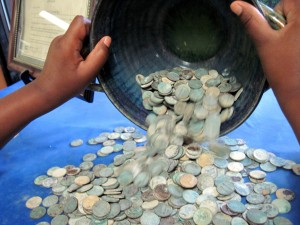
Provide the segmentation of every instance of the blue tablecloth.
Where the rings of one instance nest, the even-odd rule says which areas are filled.
[[[102,132],[109,131],[118,126],[125,126],[134,125],[117,110],[103,93],[96,93],[94,103],[90,104],[74,98],[58,108],[32,122],[24,129],[0,151],[0,224],[4,225],[35,224],[43,219],[36,221],[29,219],[30,210],[25,207],[25,203],[28,198],[37,195],[44,197],[50,194],[50,190],[36,185],[32,182],[37,176],[45,174],[50,167],[57,166],[61,167],[71,164],[78,166],[82,161],[82,156],[87,153],[96,152],[101,146],[92,146],[85,144],[77,148],[72,148],[68,145],[72,140],[80,138],[86,141],[90,138],[98,135]],[[272,91],[268,90],[264,95],[259,105],[247,121],[227,136],[245,139],[249,147],[266,149],[280,156],[300,163],[300,148],[293,132],[280,109]],[[280,169],[267,175],[267,180],[276,183],[279,188],[290,188],[296,193],[296,198],[292,203],[292,212],[283,215],[292,220],[295,225],[300,224],[300,199],[300,179],[290,171]],[[20,81],[12,86],[0,91],[0,98],[23,86]],[[98,158],[96,163],[111,163],[113,155],[103,158]],[[44,219],[50,221],[49,216]]]

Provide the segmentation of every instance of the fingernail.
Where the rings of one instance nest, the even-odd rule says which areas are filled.
[[[233,12],[234,13],[238,16],[240,16],[242,13],[243,9],[239,4],[233,3],[235,4],[231,4],[231,9]]]
[[[111,38],[108,36],[107,35],[104,39],[104,42],[103,43],[109,48],[111,44]]]

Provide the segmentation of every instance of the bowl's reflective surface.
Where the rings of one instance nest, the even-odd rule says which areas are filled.
[[[225,134],[240,125],[252,112],[258,103],[264,90],[265,81],[257,55],[252,43],[246,34],[241,23],[231,12],[229,6],[231,1],[223,0],[155,0],[151,1],[139,0],[102,0],[97,5],[92,23],[91,37],[92,47],[96,44],[99,39],[105,35],[110,35],[112,38],[111,55],[99,78],[105,92],[116,107],[128,118],[139,126],[145,129],[145,121],[148,111],[143,108],[141,98],[141,91],[135,80],[135,75],[139,73],[146,75],[159,70],[168,69],[178,66],[196,69],[200,67],[222,71],[227,70],[239,80],[244,86],[244,92],[235,104],[235,111],[231,119],[221,125],[221,133]]]

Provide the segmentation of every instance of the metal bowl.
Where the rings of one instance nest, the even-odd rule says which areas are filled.
[[[244,92],[235,104],[235,110],[233,116],[221,126],[221,134],[223,135],[231,131],[244,122],[256,107],[264,91],[265,81],[256,51],[239,20],[230,10],[231,1],[223,0],[133,0],[101,0],[96,6],[92,20],[90,39],[92,49],[103,36],[108,35],[112,36],[112,43],[110,57],[99,75],[99,79],[104,90],[111,102],[130,120],[142,128],[146,130],[145,119],[149,112],[142,107],[141,91],[135,79],[136,74],[147,75],[158,70],[169,69],[179,66],[196,69],[202,67],[219,70],[219,74],[226,69],[231,75],[235,75],[244,88]]]

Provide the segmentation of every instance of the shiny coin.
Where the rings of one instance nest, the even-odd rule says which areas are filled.
[[[295,174],[299,176],[300,176],[300,164],[296,164],[292,166],[292,169]]]
[[[34,196],[34,197],[29,198],[26,202],[25,204],[27,208],[32,209],[37,208],[42,202],[42,198],[38,196]]]
[[[244,168],[243,164],[239,162],[230,162],[227,167],[228,167],[229,170],[233,172],[241,172]]]
[[[74,147],[78,147],[82,145],[83,145],[83,140],[81,139],[75,139],[77,140],[73,140],[70,144],[70,146]]]
[[[272,164],[273,163],[268,162],[260,164],[260,168],[264,171],[267,172],[271,172],[276,171],[277,167]]]
[[[232,160],[239,161],[243,161],[241,160],[245,159],[246,156],[245,153],[236,151],[235,152],[231,152],[230,155],[229,155]]]
[[[274,156],[276,157],[272,157],[271,156],[270,161],[273,165],[278,167],[282,167],[286,164],[286,160],[282,158],[278,157]]]
[[[67,171],[65,168],[59,168],[55,169],[52,173],[52,176],[56,178],[59,178],[65,176]]]
[[[253,151],[253,156],[256,161],[260,163],[263,163],[268,161],[270,156],[269,156],[268,152],[262,149],[257,149]]]
[[[266,173],[262,171],[258,170],[253,170],[255,171],[252,171],[249,173],[250,177],[254,178],[255,179],[264,179],[266,177]]]

